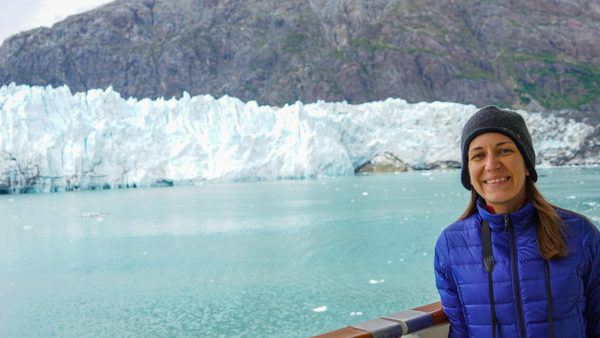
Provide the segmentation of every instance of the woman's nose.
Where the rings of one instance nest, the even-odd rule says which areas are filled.
[[[487,155],[485,164],[486,170],[495,170],[501,167],[501,162],[500,162],[498,157],[494,154],[489,154]]]

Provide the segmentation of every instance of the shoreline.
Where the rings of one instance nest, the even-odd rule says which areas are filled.
[[[89,182],[79,185],[56,185],[51,182],[65,178],[63,177],[41,177],[45,182],[38,183],[30,185],[16,186],[12,186],[0,185],[0,195],[38,194],[109,190],[126,190],[142,188],[166,188],[180,186],[198,186],[208,183],[234,183],[257,182],[289,181],[318,180],[325,178],[377,176],[382,175],[399,175],[407,173],[458,171],[461,167],[450,167],[416,168],[410,167],[405,170],[389,171],[384,170],[380,171],[357,171],[352,175],[321,175],[305,177],[241,177],[229,178],[225,177],[210,179],[199,179],[175,180],[162,178],[152,182],[140,182],[112,184],[108,182]],[[600,163],[595,163],[591,164],[573,164],[557,166],[545,164],[540,164],[536,166],[541,169],[596,168],[600,167]]]

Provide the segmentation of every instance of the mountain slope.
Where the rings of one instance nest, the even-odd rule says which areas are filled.
[[[228,95],[265,104],[280,105],[297,101],[312,102],[320,99],[356,103],[399,97],[411,102],[440,100],[480,105],[492,103],[535,110],[571,109],[592,111],[600,108],[600,27],[600,3],[584,1],[529,1],[525,2],[385,0],[363,1],[331,0],[245,1],[237,0],[130,0],[113,2],[92,11],[70,17],[50,28],[41,28],[13,36],[0,47],[0,84],[67,85],[76,91],[110,86],[127,97],[180,97],[184,91],[194,94]]]

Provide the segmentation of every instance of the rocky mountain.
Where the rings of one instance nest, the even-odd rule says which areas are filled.
[[[589,113],[574,114],[597,120],[600,100],[600,2],[579,0],[486,1],[424,0],[267,0],[118,0],[91,11],[70,17],[50,28],[41,28],[18,34],[6,40],[0,48],[0,84],[59,85],[66,84],[74,91],[111,87],[126,97],[180,97],[185,90],[191,94],[229,95],[245,100],[255,100],[260,104],[281,105],[299,100],[307,103],[321,100],[357,103],[399,97],[411,102],[436,100],[485,105],[491,103],[536,111],[551,110],[569,110]]]

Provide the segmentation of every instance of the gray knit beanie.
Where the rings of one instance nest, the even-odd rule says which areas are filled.
[[[521,115],[515,112],[507,110],[503,110],[495,106],[486,106],[475,113],[466,123],[463,129],[461,139],[462,163],[461,180],[463,185],[467,190],[471,190],[471,185],[468,170],[468,157],[467,155],[470,142],[479,135],[490,132],[495,132],[503,134],[511,138],[518,148],[524,159],[525,165],[533,181],[537,181],[537,173],[535,169],[535,153],[533,147],[531,138],[524,120]]]

